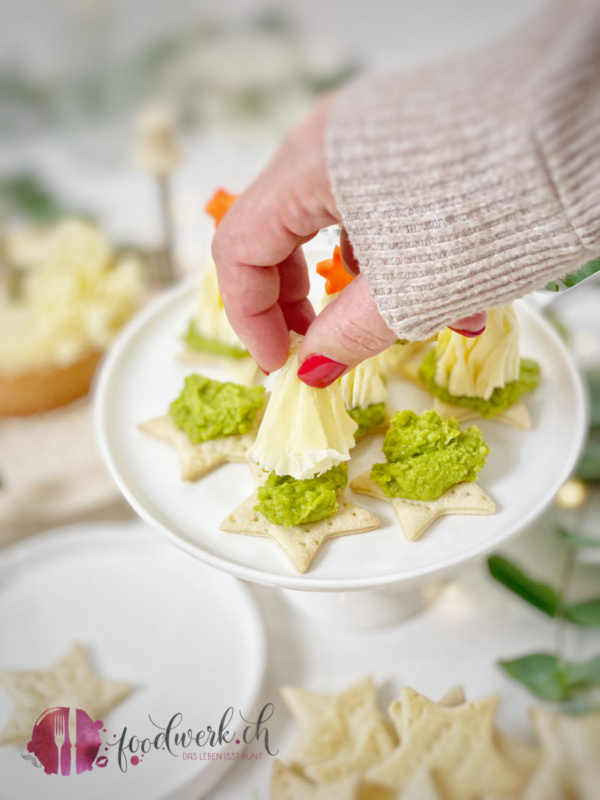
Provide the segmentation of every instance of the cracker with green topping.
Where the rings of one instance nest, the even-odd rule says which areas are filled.
[[[268,399],[262,387],[247,388],[239,385],[214,381],[199,375],[191,375],[186,378],[184,387],[179,396],[171,405],[168,414],[149,420],[138,425],[141,431],[174,447],[179,455],[182,481],[195,481],[222,464],[229,462],[246,462],[249,448],[254,442]]]
[[[386,497],[381,487],[372,480],[369,470],[350,482],[350,487],[354,492],[389,502],[392,506],[406,538],[410,541],[417,541],[436,519],[448,515],[492,515],[495,511],[495,504],[477,483],[461,483],[453,485],[437,499],[428,501],[415,500],[396,497]]]
[[[370,531],[378,527],[381,522],[377,516],[347,499],[342,491],[338,491],[338,508],[333,514],[318,521],[288,527],[272,523],[255,508],[258,501],[258,488],[267,481],[268,474],[254,464],[250,464],[257,484],[257,490],[225,518],[219,529],[225,532],[267,537],[276,542],[283,550],[299,572],[303,573],[307,571],[323,544],[331,538]]]

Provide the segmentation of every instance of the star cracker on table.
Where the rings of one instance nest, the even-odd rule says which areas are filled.
[[[333,783],[322,785],[315,784],[305,778],[299,773],[276,760],[273,767],[270,795],[270,800],[359,800],[361,794],[360,790],[361,782],[360,776],[352,776]]]
[[[498,729],[494,729],[494,743],[500,754],[506,758],[520,775],[523,781],[528,780],[540,762],[540,748],[525,745],[511,738]],[[463,686],[455,685],[445,693],[437,703],[441,706],[450,708],[459,706],[467,702]],[[403,727],[402,706],[400,701],[393,701],[388,710],[389,715],[400,737]],[[487,796],[482,796],[481,800],[488,800]],[[491,794],[489,800],[493,800]]]
[[[94,719],[99,718],[127,697],[133,689],[132,684],[102,678],[93,671],[82,644],[75,643],[64,657],[48,670],[0,672],[0,682],[15,703],[15,708],[0,734],[0,744],[25,744],[31,735],[35,722],[45,710],[58,706],[70,706],[80,708]]]
[[[492,417],[482,418],[488,420],[506,425],[523,431],[531,429],[531,418],[527,407],[524,403],[516,402]],[[480,418],[480,414],[473,409],[446,403],[437,398],[434,398],[433,409],[444,419],[448,419],[454,417],[458,423],[461,423]]]
[[[494,739],[494,719],[498,698],[494,696],[478,701],[450,707],[429,700],[411,689],[403,686],[398,717],[400,744],[384,762],[370,770],[367,777],[386,786],[402,789],[406,787],[420,769],[427,769],[440,788],[442,796],[450,800],[461,800],[487,792],[517,792],[522,789],[523,781],[521,774],[497,748]]]
[[[363,772],[380,762],[394,749],[398,741],[392,727],[379,711],[375,689],[370,678],[365,678],[338,695],[326,696],[310,693],[294,687],[283,687],[281,692],[300,729],[300,734],[292,750],[289,762],[294,766],[302,769],[308,777],[318,783],[329,783],[358,772]]]
[[[247,433],[208,440],[197,444],[192,443],[184,430],[178,428],[169,414],[140,423],[138,427],[141,431],[170,445],[175,448],[179,456],[182,481],[195,481],[224,463],[233,462],[246,462],[248,449],[253,444],[263,414],[262,410],[257,413],[251,429]]]
[[[410,541],[416,541],[435,520],[445,515],[489,515],[495,512],[495,504],[476,482],[466,482],[453,485],[437,499],[430,501],[424,501],[393,497],[388,499],[381,487],[371,479],[369,469],[350,482],[350,487],[354,492],[385,501],[391,504],[400,523],[404,536]]]
[[[600,783],[600,713],[590,713],[578,715],[569,715],[552,712],[539,708],[534,708],[531,712],[535,730],[543,751],[542,757],[539,767],[532,776],[523,794],[523,800],[570,800],[573,796],[580,800],[596,800]]]
[[[330,538],[366,532],[377,528],[381,522],[377,516],[346,499],[342,490],[338,492],[338,509],[331,515],[321,520],[300,525],[287,527],[272,523],[253,507],[258,503],[258,496],[256,491],[229,514],[221,524],[220,531],[267,537],[276,542],[284,551],[299,572],[305,573],[323,544]],[[257,485],[266,480],[267,474],[254,464],[250,464]]]

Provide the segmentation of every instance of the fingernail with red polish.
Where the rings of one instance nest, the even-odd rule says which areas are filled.
[[[270,375],[270,372],[269,372],[264,369],[259,365],[259,367],[266,377]]]
[[[484,325],[480,330],[476,331],[466,330],[457,329],[450,326],[453,331],[468,338],[474,338],[482,334],[486,330]]]
[[[308,357],[302,364],[297,373],[298,377],[306,384],[314,388],[326,388],[344,373],[347,368],[347,365],[320,354],[315,354]]]

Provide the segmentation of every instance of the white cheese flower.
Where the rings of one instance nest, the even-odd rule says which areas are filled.
[[[248,455],[264,469],[280,475],[290,475],[297,479],[311,478],[348,459],[355,442],[354,434],[358,426],[347,413],[338,380],[325,389],[316,389],[308,386],[297,378],[298,362],[298,352],[302,337],[292,332],[290,354],[277,376],[255,442]]]
[[[199,334],[206,339],[216,340],[222,343],[241,350],[246,350],[245,346],[233,329],[226,315],[220,294],[215,263],[211,260],[206,266],[201,276],[201,280],[198,311],[194,321],[194,327]]]
[[[520,371],[519,340],[519,327],[513,305],[509,303],[489,311],[486,329],[480,336],[473,338],[465,337],[447,328],[440,333],[436,347],[436,365],[435,382],[456,396],[479,397],[486,400],[490,398],[494,390],[518,378]]]

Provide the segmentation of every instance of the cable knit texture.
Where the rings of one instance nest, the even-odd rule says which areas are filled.
[[[600,255],[600,4],[595,0],[553,1],[515,33],[472,55],[414,69],[367,76],[343,89],[332,108],[326,138],[328,168],[334,195],[356,256],[383,317],[399,337],[422,341],[460,318],[516,299]]]

